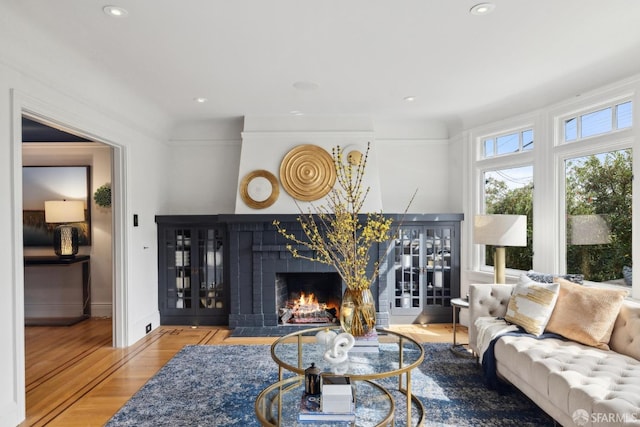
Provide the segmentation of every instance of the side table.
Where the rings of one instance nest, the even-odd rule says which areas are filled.
[[[41,318],[35,317],[25,318],[25,324],[30,326],[33,325],[45,326],[60,325],[69,326],[91,317],[91,300],[90,277],[90,255],[77,255],[71,258],[63,258],[56,256],[42,255],[44,256],[24,256],[24,267],[27,268],[47,266],[62,267],[70,268],[72,265],[82,264],[82,281],[81,285],[83,310],[81,315],[71,317],[51,318]]]
[[[458,316],[460,309],[469,309],[469,301],[461,298],[455,298],[451,300],[451,305],[453,308],[453,342],[451,348],[451,350],[455,355],[463,357],[475,357],[472,352],[468,349],[463,347],[469,343],[458,343],[456,334],[457,332],[458,320]]]

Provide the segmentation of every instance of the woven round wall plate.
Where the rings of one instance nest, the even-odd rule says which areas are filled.
[[[247,206],[256,209],[263,209],[272,205],[278,198],[280,189],[276,177],[271,173],[265,170],[254,170],[243,177],[240,186],[240,194],[242,199]]]
[[[280,166],[280,180],[283,187],[287,193],[297,200],[306,201],[313,201],[322,198],[332,190],[336,180],[336,171],[333,157],[325,150],[321,147],[310,144],[304,144],[295,147],[288,152],[283,159]]]

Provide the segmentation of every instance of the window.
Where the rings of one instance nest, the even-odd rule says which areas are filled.
[[[608,106],[584,111],[563,122],[564,142],[581,142],[565,155],[561,147],[555,148],[564,166],[565,198],[564,214],[566,234],[564,250],[566,273],[582,273],[587,281],[608,281],[622,278],[623,267],[632,265],[632,151],[628,136],[633,134],[619,132],[632,129],[633,101],[611,102]]]
[[[631,266],[632,256],[632,225],[631,221],[632,193],[632,149],[626,149],[572,158],[565,160],[566,215],[567,219],[566,256],[567,272],[584,274],[586,280],[599,281],[607,281],[621,278],[623,266]]]
[[[614,105],[594,111],[587,112],[581,115],[565,119],[564,124],[564,141],[569,142],[604,134],[617,130],[629,128],[632,126],[632,101],[626,102]]]
[[[640,97],[640,78],[628,85],[561,103],[529,114],[503,120],[469,131],[469,142],[473,144],[470,154],[475,172],[470,174],[469,185],[475,190],[467,203],[468,212],[474,214],[514,214],[527,216],[527,247],[506,247],[506,264],[512,281],[517,272],[533,269],[554,274],[581,273],[590,281],[619,281],[624,278],[623,271],[632,266],[632,181],[633,146],[638,143],[636,135],[639,131],[633,122],[635,97]],[[494,264],[493,249],[475,244],[471,246],[474,268],[480,272],[488,272]],[[474,228],[469,224],[467,230],[472,234]]]
[[[482,143],[483,147],[482,157],[487,158],[526,151],[533,149],[533,129],[524,130],[524,131],[501,135],[484,139]]]
[[[507,268],[527,271],[532,268],[532,247],[531,243],[533,214],[533,167],[529,165],[518,167],[484,171],[484,211],[488,214],[515,214],[527,216],[527,247],[507,247],[505,259]],[[486,245],[484,253],[484,265],[493,266],[493,248]]]

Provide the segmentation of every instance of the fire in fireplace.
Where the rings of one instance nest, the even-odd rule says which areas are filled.
[[[337,323],[339,319],[339,310],[341,299],[342,284],[340,276],[335,273],[277,273],[276,278],[276,300],[278,315],[282,324],[318,324]]]

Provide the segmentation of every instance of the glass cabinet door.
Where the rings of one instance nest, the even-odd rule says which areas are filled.
[[[393,280],[392,290],[391,313],[399,315],[417,315],[428,312],[431,307],[449,307],[451,296],[451,240],[453,232],[452,228],[440,227],[416,226],[399,229],[398,236],[393,243],[393,264],[389,263],[390,273],[387,277],[389,286]]]
[[[447,228],[426,228],[424,243],[426,249],[425,254],[424,270],[426,274],[425,282],[427,283],[425,295],[425,305],[430,306],[450,306],[451,292],[451,229]]]
[[[214,216],[179,217],[161,216],[155,218],[158,225],[158,304],[161,324],[218,325],[228,324],[229,306],[229,287],[225,269],[228,258],[224,253],[228,249],[226,243],[228,238],[226,226],[220,224]]]
[[[223,277],[223,240],[218,230],[214,229],[199,229],[198,233],[199,271],[198,275],[199,279],[199,295],[198,308],[202,309],[225,310],[225,301]]]
[[[398,237],[394,243],[394,261],[392,269],[394,284],[394,292],[391,306],[392,312],[400,312],[405,314],[418,313],[422,311],[423,298],[422,297],[424,287],[423,278],[421,271],[424,258],[424,247],[421,228],[415,228],[407,227],[399,230]]]
[[[167,268],[166,297],[166,308],[170,310],[175,309],[190,309],[192,306],[192,296],[191,292],[192,276],[192,270],[191,265],[192,257],[191,230],[187,229],[169,229],[166,233],[166,245],[165,249],[166,253]]]

